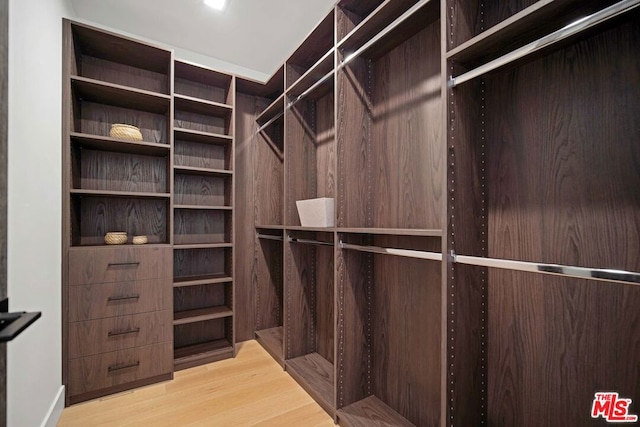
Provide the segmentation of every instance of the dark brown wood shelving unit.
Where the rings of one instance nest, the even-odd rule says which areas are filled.
[[[329,413],[335,412],[334,387],[334,365],[318,353],[310,353],[305,355],[287,360],[286,365],[287,372],[318,402],[322,408]]]
[[[175,369],[182,369],[228,357],[234,357],[234,266],[233,259],[234,245],[233,230],[234,166],[233,121],[235,92],[233,76],[181,61],[175,61],[174,100],[176,127],[174,134],[175,147],[173,153],[174,224],[173,233],[174,255],[174,331]]]

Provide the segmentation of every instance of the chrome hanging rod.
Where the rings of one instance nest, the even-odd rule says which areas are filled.
[[[333,247],[334,243],[330,242],[326,242],[308,239],[293,238],[290,236],[288,236],[288,241],[291,242],[296,243],[307,244],[325,246],[329,246]]]
[[[371,253],[391,255],[437,261],[442,261],[442,254],[440,253],[423,251],[381,247],[357,245],[345,243],[340,240],[340,248],[345,249],[351,249]]]
[[[272,240],[278,241],[282,241],[285,239],[281,236],[269,235],[258,233],[257,232],[257,237],[261,239]]]
[[[436,1],[434,0],[421,0],[409,9],[367,42],[355,51],[352,53],[348,54],[338,66],[338,70],[344,68],[348,63],[368,49],[392,31],[415,13],[423,6],[431,1]]]
[[[530,262],[458,255],[452,252],[450,256],[451,261],[455,263],[511,270],[554,275],[593,280],[614,282],[627,284],[640,285],[640,273],[621,270],[605,269],[596,269],[572,266],[553,264],[546,264]]]
[[[284,115],[284,110],[282,111],[277,113],[274,117],[269,120],[264,124],[260,126],[256,132],[256,133],[260,133],[261,132]]]
[[[623,0],[589,16],[578,20],[548,35],[467,72],[457,77],[451,77],[448,83],[449,87],[455,87],[459,85],[514,61],[588,29],[594,26],[627,12],[640,5],[640,0]]]

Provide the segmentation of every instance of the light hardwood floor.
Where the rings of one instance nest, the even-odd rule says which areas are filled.
[[[255,340],[239,344],[238,357],[203,366],[176,372],[173,380],[69,407],[64,410],[58,426],[62,427],[79,426],[85,427],[100,426],[241,426],[295,426],[324,427],[334,426],[333,421],[313,400],[268,354]]]

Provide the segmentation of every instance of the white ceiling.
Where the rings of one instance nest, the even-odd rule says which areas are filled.
[[[224,12],[218,12],[204,5],[203,0],[71,0],[77,18],[177,48],[176,56],[180,57],[179,50],[191,52],[215,59],[227,71],[243,74],[255,78],[265,78],[273,73],[295,49],[320,20],[324,18],[336,0],[230,0]]]

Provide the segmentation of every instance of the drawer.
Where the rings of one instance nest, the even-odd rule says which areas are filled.
[[[137,280],[173,277],[173,255],[170,247],[152,247],[118,246],[116,247],[79,248],[72,248],[69,252],[69,285],[76,285],[91,284]]]
[[[120,350],[164,342],[172,340],[173,325],[172,327],[173,314],[171,310],[160,311],[112,318],[70,323],[69,328],[69,358],[71,359]]]
[[[173,350],[171,342],[118,351],[70,360],[69,365],[69,394],[72,396],[120,385],[172,372],[173,366]]]
[[[69,286],[69,321],[74,322],[133,314],[153,311],[172,310],[173,287],[171,278],[162,278],[160,279],[105,283],[89,285]]]

